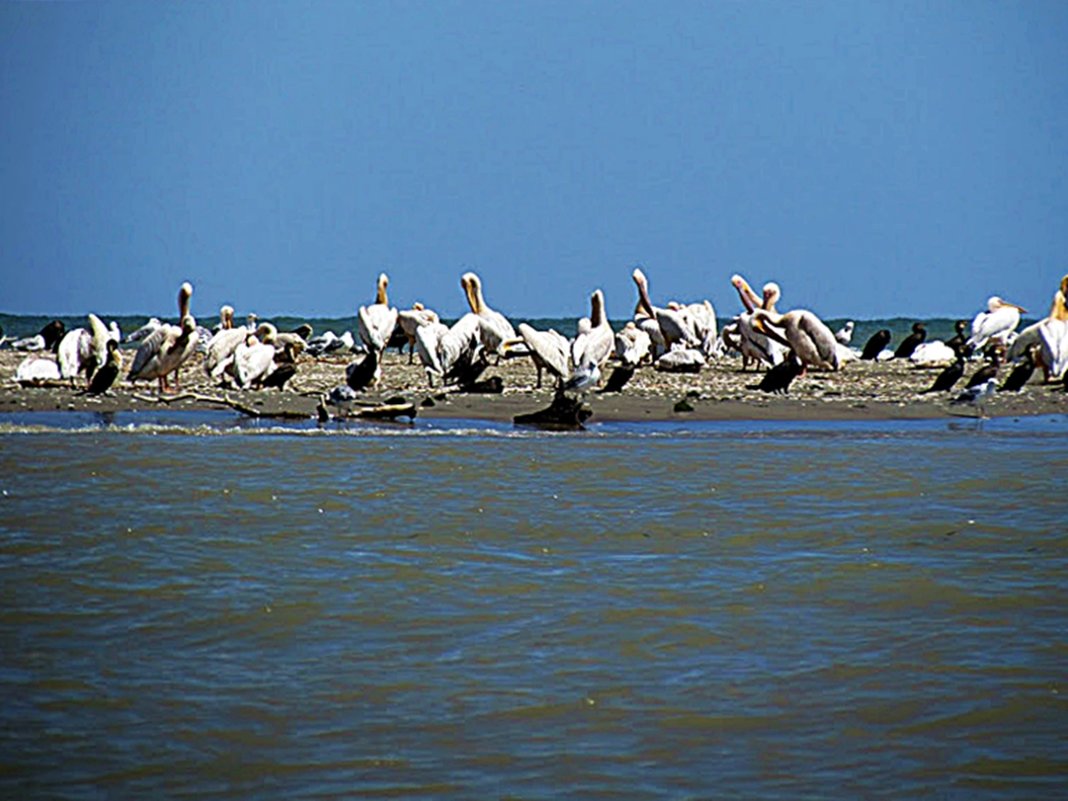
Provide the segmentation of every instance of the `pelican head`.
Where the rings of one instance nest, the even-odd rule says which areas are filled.
[[[189,314],[190,303],[193,292],[193,287],[188,281],[182,283],[179,289],[178,296],[179,315],[182,319]]]
[[[220,324],[222,329],[227,330],[233,328],[234,309],[232,306],[223,304],[220,308]]]
[[[378,277],[376,287],[376,304],[388,305],[387,287],[389,283],[389,279],[387,274],[383,272]]]
[[[425,305],[418,301],[413,303],[412,309],[416,311],[421,311],[425,309]]]
[[[1016,304],[1006,301],[998,296],[991,296],[988,301],[988,309],[990,312],[994,312],[1001,308],[1013,308],[1022,313],[1027,313],[1027,310]]]
[[[461,285],[464,289],[473,312],[481,315],[485,308],[480,279],[478,275],[472,272],[466,272],[461,278]]]
[[[273,344],[277,338],[277,330],[275,326],[268,322],[262,322],[257,328],[255,334],[259,341],[265,344]]]
[[[604,295],[602,289],[597,289],[591,295],[591,315],[590,320],[593,327],[601,326],[606,322],[605,303]]]
[[[763,307],[767,310],[774,311],[777,303],[781,297],[781,290],[779,286],[776,282],[767,282],[763,287]]]

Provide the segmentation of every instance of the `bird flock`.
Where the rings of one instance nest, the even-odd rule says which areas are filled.
[[[638,369],[649,368],[662,372],[697,373],[712,360],[740,359],[742,370],[765,370],[760,381],[747,387],[753,391],[787,393],[792,382],[810,370],[841,371],[852,361],[908,360],[914,366],[944,368],[923,394],[954,392],[971,363],[979,362],[956,401],[980,405],[996,391],[1020,391],[1039,369],[1046,382],[1063,381],[1068,368],[1068,274],[1060,281],[1047,316],[1018,332],[1022,308],[994,295],[972,321],[957,320],[954,338],[930,341],[921,322],[892,350],[890,330],[879,330],[861,347],[853,347],[853,321],[834,333],[814,312],[804,309],[778,310],[784,292],[776,282],[767,282],[758,294],[741,274],[730,277],[742,308],[720,328],[711,301],[653,303],[649,280],[641,268],[632,271],[637,297],[632,317],[617,331],[610,325],[604,292],[597,288],[589,295],[589,316],[580,319],[573,338],[520,321],[517,326],[487,303],[480,277],[472,271],[462,274],[459,284],[470,310],[449,326],[421,302],[401,311],[389,304],[387,274],[378,275],[373,302],[357,307],[357,334],[315,333],[307,324],[287,333],[249,313],[244,324],[236,325],[234,307],[223,305],[215,331],[200,327],[191,312],[193,288],[187,281],[179,286],[176,324],[153,318],[125,338],[137,346],[124,380],[130,383],[157,381],[159,394],[181,391],[180,372],[199,354],[206,379],[220,387],[284,389],[303,359],[348,352],[354,355],[332,397],[337,403],[380,386],[387,347],[408,348],[410,364],[418,357],[429,387],[500,392],[501,378],[482,380],[485,369],[503,359],[528,358],[536,371],[536,388],[548,377],[558,393],[621,392]],[[61,321],[52,321],[36,334],[10,342],[14,349],[47,353],[26,358],[17,368],[16,381],[24,385],[84,379],[89,394],[104,394],[123,378],[122,331],[90,312],[87,326],[66,332]],[[1012,364],[1011,374],[999,385],[999,370]]]

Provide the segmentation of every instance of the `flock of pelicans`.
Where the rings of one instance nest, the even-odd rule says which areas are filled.
[[[620,391],[638,367],[649,364],[663,372],[697,372],[710,360],[737,353],[744,368],[761,366],[768,371],[754,389],[780,393],[808,369],[838,371],[851,360],[908,359],[917,365],[945,367],[926,392],[949,392],[957,386],[969,361],[982,360],[958,401],[980,404],[996,390],[1020,390],[1038,368],[1047,382],[1068,379],[1068,274],[1059,282],[1048,316],[1018,332],[1022,308],[994,296],[972,322],[957,321],[955,338],[928,342],[922,322],[892,351],[889,330],[878,331],[862,348],[851,347],[853,322],[834,334],[813,312],[801,309],[779,312],[780,287],[771,281],[758,293],[738,274],[730,279],[744,310],[720,329],[711,302],[652,304],[647,276],[637,268],[632,273],[638,297],[634,315],[617,333],[609,323],[601,289],[590,296],[590,317],[580,319],[575,338],[511,322],[485,302],[480,276],[468,271],[459,281],[471,310],[449,327],[434,312],[418,303],[403,311],[389,305],[386,274],[378,276],[375,302],[357,309],[358,340],[349,333],[339,337],[329,332],[315,338],[309,325],[284,333],[250,315],[247,324],[235,325],[233,307],[223,306],[214,332],[199,326],[190,312],[193,287],[183,282],[178,293],[178,322],[172,325],[154,318],[126,338],[138,345],[125,379],[130,382],[157,380],[160,393],[179,390],[180,369],[199,351],[207,378],[221,385],[282,388],[295,373],[300,356],[347,350],[359,354],[345,369],[346,382],[333,393],[336,402],[380,384],[386,347],[409,347],[409,362],[418,354],[430,385],[476,388],[490,359],[528,357],[536,368],[538,388],[548,372],[560,393],[583,393],[601,384],[603,391]],[[104,394],[121,378],[124,367],[120,329],[90,313],[87,327],[66,331],[61,321],[50,322],[38,334],[11,342],[14,349],[50,351],[55,358],[30,356],[19,365],[15,380],[24,385],[77,379],[84,374],[89,394]],[[997,376],[1001,364],[1016,364],[1012,374],[999,386]],[[604,382],[602,372],[612,359],[615,368]]]

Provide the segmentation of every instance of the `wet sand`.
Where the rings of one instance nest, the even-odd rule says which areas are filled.
[[[977,415],[973,407],[948,405],[955,393],[925,396],[917,393],[931,384],[939,369],[917,369],[907,362],[851,362],[839,373],[810,372],[793,382],[788,396],[774,396],[746,387],[759,382],[762,372],[740,370],[740,360],[727,357],[711,363],[698,374],[665,374],[648,367],[640,368],[621,393],[590,393],[585,397],[596,421],[735,420],[860,420],[917,419]],[[344,369],[351,356],[301,357],[297,374],[283,391],[222,389],[208,382],[199,355],[181,369],[181,392],[160,397],[156,382],[118,383],[106,397],[81,395],[84,379],[73,389],[66,386],[21,387],[13,381],[17,365],[29,354],[0,350],[0,412],[51,411],[132,411],[140,409],[220,409],[225,399],[260,415],[315,416],[320,397],[344,381]],[[428,387],[422,366],[391,350],[386,356],[381,387],[360,397],[358,402],[372,404],[400,397],[417,405],[419,416],[430,418],[466,418],[502,421],[547,407],[553,398],[550,388],[534,389],[535,371],[528,359],[512,359],[487,369],[484,379],[497,374],[505,381],[502,394],[462,394]],[[998,394],[983,407],[990,417],[1068,413],[1068,396],[1061,383],[1045,385],[1037,373],[1021,393]],[[693,411],[675,411],[680,400]],[[133,350],[124,350],[127,366],[132,359]],[[978,368],[978,364],[967,369],[966,376]]]

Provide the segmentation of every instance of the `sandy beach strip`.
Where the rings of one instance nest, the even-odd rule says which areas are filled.
[[[852,362],[836,373],[811,371],[794,382],[787,396],[770,395],[748,387],[758,382],[763,372],[741,371],[738,359],[721,358],[694,374],[667,374],[643,366],[620,393],[589,393],[585,398],[595,421],[743,420],[867,420],[922,419],[976,415],[974,408],[949,405],[956,392],[940,395],[918,394],[932,383],[938,369],[919,369],[906,362]],[[283,391],[222,389],[208,381],[199,355],[181,369],[181,392],[175,397],[159,396],[155,382],[118,382],[108,396],[94,397],[82,394],[84,377],[74,386],[20,387],[14,380],[16,369],[27,353],[0,350],[0,412],[53,411],[58,410],[108,412],[168,408],[189,410],[228,408],[208,398],[227,399],[262,415],[315,416],[320,397],[344,382],[344,369],[352,356],[300,357],[298,372]],[[360,396],[359,402],[374,403],[400,398],[417,405],[419,417],[511,421],[515,416],[549,406],[553,394],[550,388],[534,389],[535,372],[529,359],[511,359],[490,367],[484,377],[499,375],[505,384],[501,394],[464,394],[428,387],[422,365],[392,351],[386,354],[381,387]],[[984,408],[990,417],[1068,413],[1068,394],[1061,383],[1044,385],[1038,372],[1021,393],[998,393]],[[133,351],[125,352],[127,366]]]

